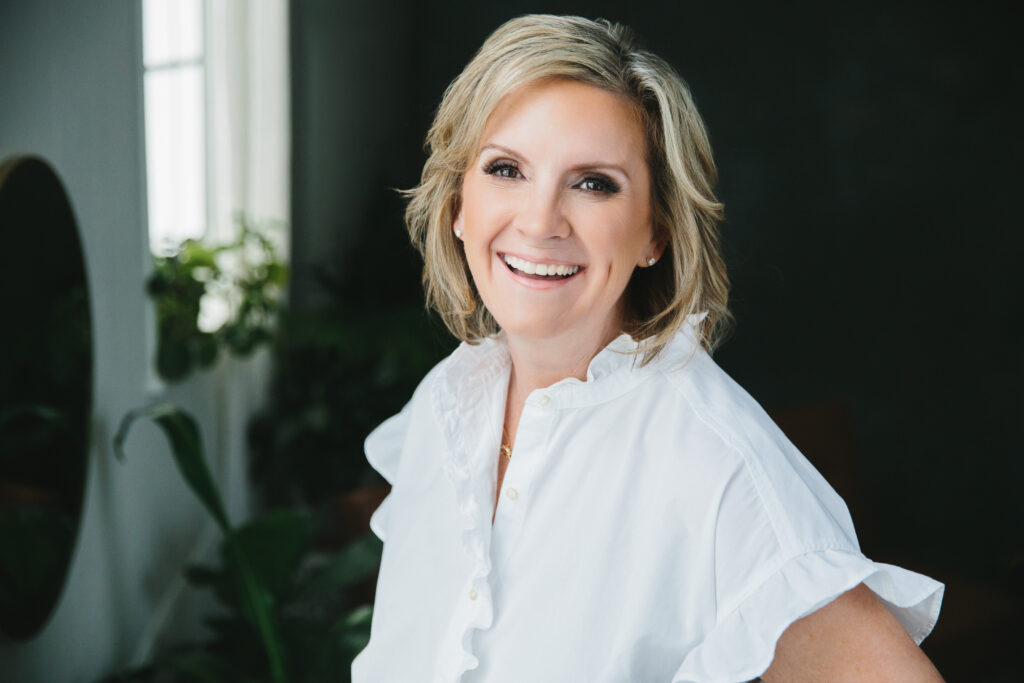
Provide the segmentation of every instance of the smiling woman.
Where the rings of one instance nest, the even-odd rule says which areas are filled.
[[[385,542],[370,643],[353,664],[353,681],[696,681],[939,680],[938,674],[916,646],[934,627],[944,587],[929,578],[863,557],[845,504],[759,407],[709,357],[728,315],[728,282],[717,242],[721,208],[713,193],[715,170],[704,127],[685,86],[668,64],[638,47],[626,28],[603,21],[535,15],[512,20],[496,31],[446,92],[428,139],[430,155],[406,213],[409,232],[424,256],[427,298],[463,344],[427,375],[406,407],[367,437],[367,458],[394,486],[370,524]]]

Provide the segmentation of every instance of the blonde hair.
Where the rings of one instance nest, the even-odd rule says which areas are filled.
[[[696,325],[696,336],[709,352],[717,345],[731,317],[727,306],[729,283],[718,240],[718,226],[723,211],[713,192],[716,172],[706,131],[685,83],[665,60],[638,48],[632,31],[618,23],[567,16],[527,15],[503,23],[487,40],[458,77],[447,88],[426,139],[427,157],[418,186],[403,193],[410,199],[404,218],[412,240],[424,259],[423,280],[428,304],[436,310],[455,337],[471,343],[499,330],[475,288],[463,250],[452,229],[459,206],[463,175],[476,155],[488,117],[503,97],[521,85],[543,78],[562,78],[586,83],[627,97],[636,107],[645,130],[655,236],[666,239],[667,246],[660,262],[653,267],[636,269],[624,294],[624,331],[642,343],[643,365],[652,360],[694,313],[708,312]]]

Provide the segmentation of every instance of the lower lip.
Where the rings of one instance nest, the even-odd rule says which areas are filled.
[[[544,290],[557,288],[565,286],[574,281],[581,276],[585,269],[581,267],[576,273],[571,276],[557,279],[539,279],[528,277],[524,274],[510,268],[501,256],[496,254],[495,257],[500,266],[500,268],[516,282],[527,288],[538,290]]]

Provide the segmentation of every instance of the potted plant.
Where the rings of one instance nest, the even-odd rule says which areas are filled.
[[[207,464],[198,427],[191,415],[171,405],[159,405],[133,411],[124,417],[113,442],[116,455],[124,460],[124,442],[133,423],[144,416],[153,420],[165,434],[179,473],[223,533],[217,565],[192,566],[186,571],[189,584],[213,593],[221,612],[207,620],[210,638],[161,653],[143,667],[109,676],[102,683],[133,683],[201,681],[212,683],[322,683],[348,680],[351,660],[368,642],[371,607],[354,602],[349,589],[373,573],[379,564],[381,544],[369,534],[331,555],[313,551],[316,529],[313,517],[300,506],[269,511],[242,525],[232,524]]]

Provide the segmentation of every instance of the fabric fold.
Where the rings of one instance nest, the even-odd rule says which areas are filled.
[[[384,421],[368,435],[364,442],[364,450],[368,462],[388,483],[394,485],[400,464],[402,452],[410,418],[410,402],[397,414]],[[390,507],[392,494],[389,493],[374,512],[370,520],[371,531],[382,541],[386,541],[388,512]]]
[[[462,650],[453,670],[445,672],[445,680],[457,681],[465,671],[476,668],[480,662],[471,650],[474,629],[485,629],[491,626],[493,615],[492,597],[489,579],[492,567],[490,552],[490,515],[492,490],[487,486],[491,461],[486,455],[497,451],[497,442],[490,448],[487,443],[487,430],[478,426],[487,422],[488,399],[494,391],[494,381],[509,368],[504,347],[487,338],[477,345],[463,344],[448,361],[431,386],[432,405],[435,419],[447,446],[443,456],[444,470],[454,488],[456,504],[463,522],[461,541],[463,551],[471,563],[470,583],[477,595],[473,607],[456,638]],[[467,435],[475,434],[477,438],[469,442]]]
[[[733,683],[755,679],[769,667],[774,657],[777,640],[791,623],[815,611],[863,582],[893,614],[918,645],[929,634],[937,621],[944,589],[942,584],[922,575],[891,565],[874,562],[857,552],[837,549],[813,551],[790,559],[784,563],[717,623],[700,644],[690,651],[672,679],[673,683]],[[748,644],[743,650],[737,650],[736,643]]]

